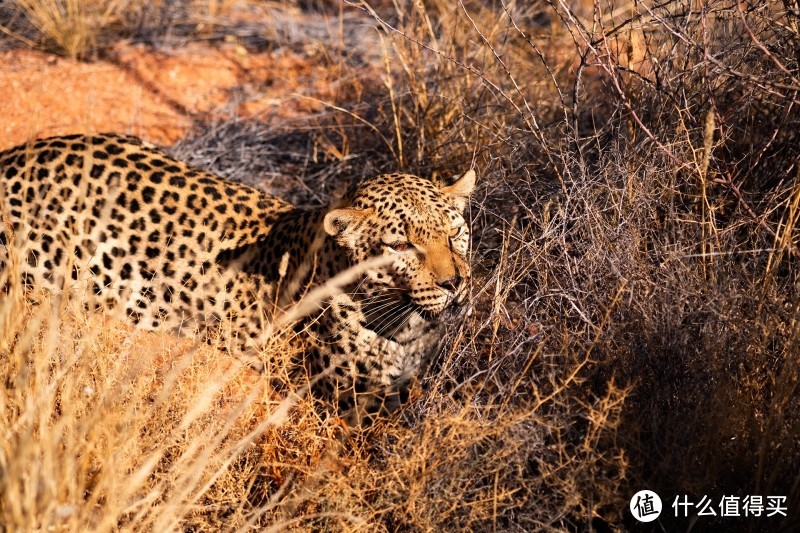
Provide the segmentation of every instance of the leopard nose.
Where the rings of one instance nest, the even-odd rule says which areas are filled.
[[[455,275],[455,276],[437,283],[439,286],[451,292],[455,292],[460,287],[463,278],[459,275]]]

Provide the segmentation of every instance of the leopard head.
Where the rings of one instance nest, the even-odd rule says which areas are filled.
[[[475,172],[471,169],[449,185],[438,186],[431,181],[414,175],[396,174],[381,175],[358,185],[345,196],[344,206],[329,210],[324,219],[324,228],[348,254],[352,265],[376,256],[387,256],[388,265],[367,271],[355,292],[379,302],[405,301],[424,315],[436,316],[449,306],[464,300],[470,269],[467,258],[470,233],[463,214],[475,184]]]

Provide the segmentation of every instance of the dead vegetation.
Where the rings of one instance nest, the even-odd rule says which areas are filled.
[[[375,25],[372,44],[380,54],[330,54],[345,76],[376,60],[385,74],[358,93],[336,92],[324,111],[278,125],[238,121],[203,123],[173,152],[229,176],[270,185],[270,177],[291,176],[273,186],[296,201],[323,202],[347,181],[388,169],[448,175],[475,164],[483,180],[471,207],[475,280],[466,314],[454,318],[438,357],[403,410],[364,434],[348,435],[304,398],[276,426],[262,423],[279,412],[286,391],[264,391],[264,382],[224,372],[227,356],[211,347],[148,351],[132,357],[137,335],[118,325],[88,325],[81,314],[6,307],[0,395],[0,512],[8,529],[212,529],[434,531],[620,530],[638,527],[626,508],[632,494],[643,487],[658,491],[666,507],[660,522],[666,530],[788,531],[798,527],[800,452],[798,241],[800,90],[800,6],[795,2],[708,2],[617,3],[499,2],[305,2],[285,8],[282,17],[325,16],[344,38],[352,23]],[[785,495],[788,517],[675,519],[671,505],[675,496],[685,494],[694,502],[704,496]],[[296,46],[298,37],[276,34],[273,46]],[[271,355],[285,351],[277,340]]]

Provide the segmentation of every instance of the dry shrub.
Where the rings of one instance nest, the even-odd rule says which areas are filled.
[[[416,458],[385,444],[380,449],[426,465],[425,474],[405,476],[400,494],[415,494],[386,513],[386,528],[577,529],[633,526],[626,500],[645,486],[660,492],[667,506],[662,522],[669,528],[688,528],[691,519],[674,519],[671,501],[682,493],[697,503],[705,494],[717,503],[722,496],[786,495],[789,516],[754,519],[699,518],[702,528],[766,530],[793,527],[800,504],[796,472],[800,469],[797,312],[800,302],[796,287],[798,176],[798,6],[793,2],[616,4],[441,2],[401,2],[390,15],[357,4],[382,27],[385,72],[375,105],[356,111],[379,129],[380,135],[355,129],[345,140],[352,155],[370,160],[344,170],[358,177],[368,168],[448,175],[476,163],[484,183],[472,208],[476,277],[470,317],[452,324],[456,347],[426,375],[423,395],[406,409],[405,420],[413,429],[408,441],[387,429],[387,442],[412,442]],[[496,465],[527,465],[498,478],[498,497],[488,497]],[[485,440],[503,443],[496,447],[480,446],[483,421],[498,432]]]

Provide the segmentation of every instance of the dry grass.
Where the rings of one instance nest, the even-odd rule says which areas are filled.
[[[121,22],[128,11],[134,7],[129,0],[16,0],[16,4],[26,17],[45,39],[46,43],[72,59],[86,56],[98,46],[98,39],[103,32],[109,31],[110,27]],[[7,33],[17,36],[25,41],[31,41],[14,33],[4,24]]]
[[[788,531],[797,527],[800,507],[800,351],[797,214],[800,197],[798,158],[800,39],[797,2],[735,3],[715,1],[650,4],[513,2],[384,2],[374,11],[362,4],[346,6],[384,28],[374,38],[386,76],[367,88],[361,100],[342,93],[327,113],[280,127],[234,122],[201,126],[176,152],[231,176],[267,172],[304,178],[291,196],[317,202],[338,187],[337,176],[358,178],[384,169],[446,175],[476,163],[483,180],[471,207],[475,280],[466,315],[453,320],[437,357],[404,410],[365,433],[347,435],[304,399],[279,427],[268,427],[243,449],[235,445],[273,411],[283,392],[236,403],[255,384],[230,386],[213,377],[225,358],[211,347],[191,348],[187,355],[160,353],[158,365],[132,353],[123,340],[133,334],[119,326],[88,327],[80,313],[55,318],[46,311],[16,312],[9,339],[12,356],[1,360],[8,380],[0,395],[3,422],[0,512],[16,527],[113,528],[367,530],[614,530],[636,528],[626,502],[641,487],[656,490],[668,506],[660,522],[667,530],[690,530],[691,520],[673,518],[670,505],[674,496],[785,495],[790,516],[755,519],[699,517],[694,530]],[[245,148],[274,156],[264,168],[230,157]],[[335,56],[344,73],[357,72],[366,55]],[[339,7],[305,2],[335,19]],[[240,415],[219,417],[218,401]],[[285,349],[278,344],[269,350],[278,359]],[[171,360],[178,370],[159,372]]]

